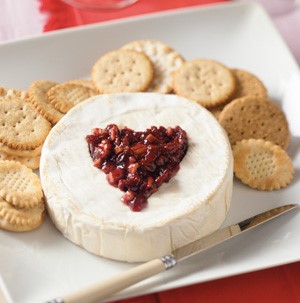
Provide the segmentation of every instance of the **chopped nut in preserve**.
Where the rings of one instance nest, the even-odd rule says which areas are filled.
[[[97,128],[93,129],[92,134],[86,137],[89,147],[89,151],[94,163],[94,166],[100,169],[106,174],[106,178],[109,184],[118,188],[125,193],[121,199],[124,204],[128,205],[131,210],[136,211],[142,210],[147,204],[147,200],[150,195],[157,191],[162,184],[168,182],[176,174],[179,169],[179,164],[187,152],[188,146],[188,141],[186,132],[179,127],[169,128],[152,126],[144,132],[140,131],[134,131],[128,128],[119,129],[116,124],[110,124],[105,129]]]

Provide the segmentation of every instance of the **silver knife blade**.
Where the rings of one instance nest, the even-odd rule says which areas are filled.
[[[211,247],[235,237],[240,234],[244,232],[254,228],[266,222],[274,219],[279,216],[292,210],[298,207],[298,204],[288,204],[264,212],[232,225],[216,231],[209,235],[205,237],[188,244],[173,251],[172,255],[173,255],[176,261],[175,263],[183,260],[210,248]],[[173,267],[175,264],[172,265],[170,263],[168,267]]]

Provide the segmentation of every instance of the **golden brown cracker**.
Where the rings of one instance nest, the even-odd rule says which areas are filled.
[[[194,59],[196,60],[185,61],[178,70],[174,72],[173,81],[173,86],[175,93],[190,99],[194,100],[203,106],[208,108],[218,106],[226,103],[233,94],[236,87],[236,81],[230,69],[217,61],[204,59]]]
[[[8,146],[0,142],[0,152],[3,153],[4,153],[10,156],[25,157],[33,157],[40,156],[42,150],[43,144],[33,149],[15,149]]]
[[[271,142],[260,139],[245,139],[238,142],[233,146],[234,166],[234,172],[236,177],[249,186],[261,190],[270,190],[279,189],[287,186],[292,181],[294,174],[294,170],[292,162],[290,158],[285,151],[279,146]]]
[[[132,50],[115,50],[104,55],[95,63],[92,69],[92,79],[94,84],[101,93],[110,93],[133,92],[141,92],[147,90],[153,79],[154,75],[154,71],[152,63],[146,55]]]
[[[26,91],[19,90],[5,87],[0,87],[0,100],[8,98],[18,97],[22,99],[25,99],[27,95]]]
[[[65,82],[57,85],[51,88],[48,92],[48,96],[51,103],[57,110],[63,113],[67,113],[70,109],[84,100],[89,98],[99,93],[97,90],[87,85],[79,83],[81,82],[69,81],[71,82]]]
[[[0,160],[0,196],[6,201],[17,207],[24,207],[26,208],[33,207],[41,203],[43,195],[41,184],[38,176],[34,174],[32,170],[18,162],[5,160]]]
[[[44,203],[41,203],[35,207],[27,209],[25,208],[19,208],[12,205],[4,200],[0,198],[0,228],[10,231],[18,232],[29,231],[34,229],[40,226],[44,220],[45,216],[45,208]]]
[[[180,53],[175,50],[168,45],[160,41],[154,40],[139,40],[130,42],[121,47],[123,49],[128,49],[137,51],[146,54],[153,64],[154,70],[154,78],[152,82],[147,91],[152,92],[166,93],[170,93],[173,89],[172,84],[172,76],[173,72],[179,68],[185,60],[183,58]]]
[[[77,79],[73,80],[69,80],[68,83],[72,83],[80,85],[86,86],[92,89],[97,90],[93,82],[91,81],[93,80],[85,79]]]
[[[246,96],[253,96],[255,97],[267,99],[268,97],[268,93],[266,88],[262,81],[255,75],[245,70],[239,69],[232,69],[232,72],[236,78],[237,82],[237,86],[233,97],[234,99]]]
[[[10,155],[4,152],[0,151],[0,160],[9,160],[18,162],[24,165],[33,170],[35,170],[39,168],[40,160],[40,156],[36,156],[30,157],[22,156]]]
[[[51,128],[51,124],[41,115],[37,111],[33,106],[33,105],[19,98],[12,98],[9,100],[2,100],[0,103],[0,142],[1,142],[10,147],[17,149],[33,149],[39,146],[43,143]]]
[[[57,123],[63,116],[64,114],[57,110],[50,102],[48,96],[48,91],[54,86],[58,84],[57,82],[45,80],[36,80],[29,86],[28,93],[28,98],[29,100],[34,106],[38,111],[41,114],[50,122],[53,124]]]
[[[285,149],[286,149],[289,143],[290,135],[287,120],[282,110],[272,102],[267,100],[249,96],[234,100],[225,106],[219,117],[219,121],[227,133],[232,146],[238,141],[251,138],[269,140]]]

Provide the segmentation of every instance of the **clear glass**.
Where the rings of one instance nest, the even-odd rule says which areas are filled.
[[[120,9],[128,6],[133,4],[139,0],[61,0],[64,2],[72,6],[80,9],[91,10],[107,10]]]

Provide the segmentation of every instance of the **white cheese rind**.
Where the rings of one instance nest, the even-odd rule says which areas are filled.
[[[113,259],[131,262],[141,262],[170,253],[174,249],[206,235],[218,229],[226,217],[231,198],[233,173],[231,148],[225,133],[213,116],[205,109],[197,104],[176,95],[165,95],[150,93],[135,93],[130,94],[100,95],[92,98],[75,107],[52,129],[43,147],[40,169],[41,180],[47,203],[49,213],[54,223],[64,236],[94,254]],[[189,141],[189,150],[180,165],[180,170],[172,179],[149,198],[147,207],[142,212],[133,212],[126,206],[121,203],[120,199],[123,193],[107,183],[104,173],[93,167],[85,138],[94,127],[105,127],[113,122],[121,127],[127,126],[136,130],[143,130],[153,125],[174,126],[179,125],[187,132]]]

